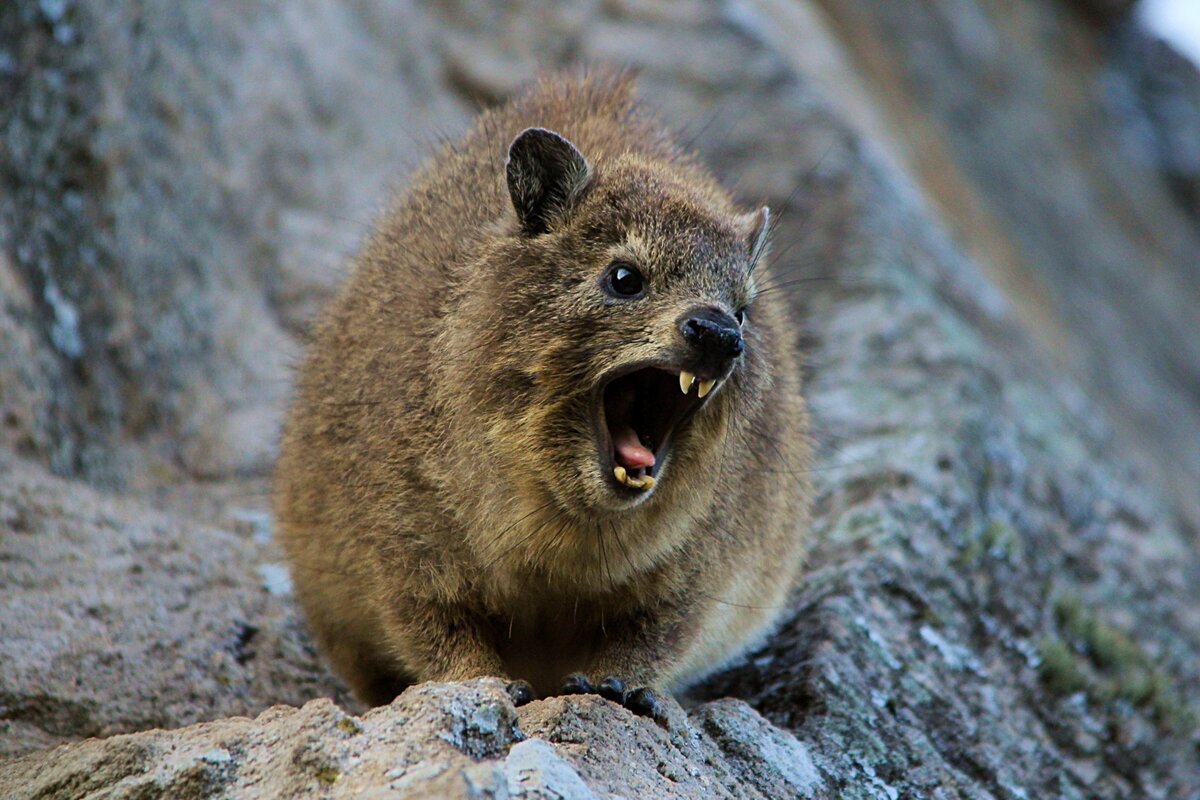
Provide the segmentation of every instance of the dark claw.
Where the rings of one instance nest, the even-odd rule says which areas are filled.
[[[527,682],[523,680],[517,680],[509,683],[506,688],[508,694],[514,705],[518,707],[522,706],[530,702],[534,699],[534,692],[532,686]]]
[[[586,676],[581,673],[574,673],[564,678],[558,694],[563,695],[586,694],[595,693],[595,690],[588,680]]]
[[[618,704],[624,704],[626,696],[626,686],[623,680],[615,676],[610,676],[603,679],[596,689],[597,693],[606,699]]]
[[[648,687],[641,687],[628,692],[624,700],[624,706],[636,715],[650,718],[660,725],[665,725],[667,720],[665,709],[654,690]]]

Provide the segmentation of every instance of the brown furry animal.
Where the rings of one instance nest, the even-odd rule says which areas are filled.
[[[276,514],[300,601],[323,651],[364,702],[382,705],[411,682],[505,675],[517,703],[548,694],[596,691],[643,714],[661,715],[655,692],[680,687],[727,661],[764,636],[797,577],[808,529],[807,438],[793,328],[777,291],[755,298],[769,226],[767,209],[742,214],[710,175],[633,105],[630,77],[603,72],[584,78],[546,77],[509,104],[483,114],[466,138],[443,149],[380,221],[343,289],[322,319],[300,373],[276,475]]]

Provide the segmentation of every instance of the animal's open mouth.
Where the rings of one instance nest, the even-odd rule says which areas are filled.
[[[649,366],[619,375],[603,386],[597,406],[598,438],[602,468],[617,484],[635,492],[644,492],[653,488],[674,436],[711,393],[717,383],[716,379],[697,380],[695,375],[685,370],[674,372],[659,367]]]

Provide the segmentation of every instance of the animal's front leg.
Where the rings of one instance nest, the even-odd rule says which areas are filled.
[[[515,705],[523,705],[535,698],[529,682],[509,676],[495,647],[491,642],[477,611],[465,607],[418,602],[397,609],[388,615],[386,627],[394,652],[398,654],[406,669],[423,681],[461,681],[479,677],[495,676],[506,680],[508,693]]]
[[[661,698],[666,694],[664,683],[677,656],[673,643],[679,641],[679,625],[683,623],[677,614],[661,608],[654,612],[635,615],[619,624],[606,626],[602,633],[602,645],[585,673],[574,673],[564,678],[559,694],[597,694],[622,705],[637,715],[648,717],[661,725],[666,725],[666,712]]]

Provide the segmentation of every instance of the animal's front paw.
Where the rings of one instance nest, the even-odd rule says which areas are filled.
[[[532,686],[527,682],[523,680],[518,680],[510,682],[506,687],[506,690],[514,706],[520,707],[532,701],[535,695]]]
[[[625,696],[623,704],[628,709],[637,715],[647,717],[653,720],[661,726],[665,727],[667,723],[667,713],[664,705],[655,691],[649,687],[639,687],[628,692]]]
[[[563,695],[591,694],[596,692],[594,688],[586,676],[581,673],[574,673],[565,677],[559,690],[558,694]]]
[[[643,687],[627,690],[625,681],[616,676],[608,676],[595,686],[582,673],[575,673],[564,678],[559,694],[563,695],[584,694],[597,694],[612,702],[622,705],[635,714],[651,719],[660,725],[665,725],[667,721],[666,709],[656,693],[651,687]]]
[[[624,705],[628,694],[625,683],[621,678],[614,676],[609,676],[602,680],[600,684],[596,687],[596,693],[605,698],[613,702]]]

